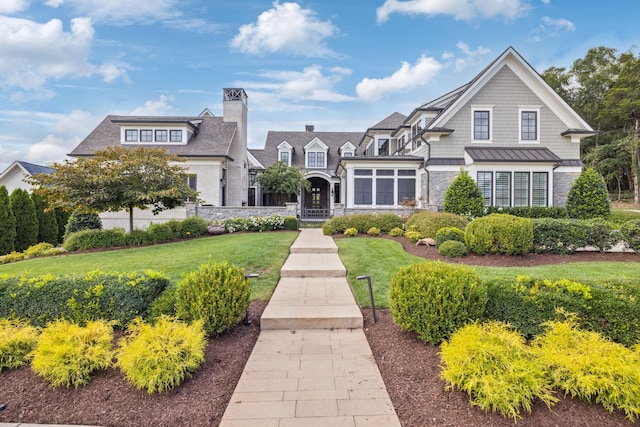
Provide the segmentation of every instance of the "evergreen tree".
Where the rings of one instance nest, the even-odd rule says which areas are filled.
[[[11,193],[10,200],[10,206],[16,221],[16,229],[15,250],[21,252],[29,247],[38,243],[38,223],[35,206],[27,191],[17,188]]]
[[[445,195],[443,208],[445,212],[449,212],[468,217],[478,217],[483,215],[485,207],[483,194],[479,186],[467,172],[463,170],[446,190]]]
[[[5,186],[0,186],[0,255],[5,255],[15,250],[16,228],[16,221],[10,206],[10,201],[8,192]]]
[[[607,218],[610,213],[610,201],[606,186],[603,178],[593,167],[586,167],[573,184],[568,195],[567,205],[566,203],[567,212],[570,218],[584,219],[595,218]]]
[[[57,238],[58,236],[58,243],[61,244],[64,240],[66,229],[67,224],[69,220],[71,213],[61,208],[55,208],[55,212],[58,231]]]
[[[36,210],[36,214],[38,221],[38,242],[46,242],[54,245],[58,245],[58,226],[55,211],[51,210],[47,212],[48,205],[40,196],[35,193],[31,194],[31,196]]]

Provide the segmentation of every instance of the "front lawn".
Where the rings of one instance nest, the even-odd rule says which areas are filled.
[[[255,233],[229,234],[150,246],[97,252],[72,254],[53,257],[37,258],[10,264],[0,265],[0,275],[41,275],[46,274],[61,275],[78,273],[83,274],[97,269],[106,272],[128,272],[154,270],[164,272],[175,284],[184,273],[197,270],[199,266],[211,260],[224,261],[244,268],[246,273],[258,273],[261,277],[251,280],[251,299],[269,300],[280,276],[280,270],[289,253],[289,248],[297,236],[298,232],[265,232]]]
[[[377,307],[388,307],[388,293],[391,282],[391,278],[402,266],[425,261],[424,259],[407,253],[398,242],[382,238],[377,239],[367,238],[352,238],[348,239],[336,239],[341,258],[348,272],[348,278],[358,304],[365,307],[370,306],[366,280],[355,280],[358,275],[370,275],[374,291],[375,303]],[[552,264],[530,267],[495,267],[473,266],[483,279],[514,278],[519,275],[528,275],[532,277],[542,277],[553,281],[565,278],[579,282],[583,281],[587,282],[614,279],[619,280],[632,279],[636,280],[640,275],[640,262],[614,262],[568,263]],[[569,255],[566,260],[571,260]],[[465,262],[463,257],[460,262]]]

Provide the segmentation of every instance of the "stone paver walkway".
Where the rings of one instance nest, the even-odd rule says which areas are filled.
[[[220,427],[284,427],[305,426],[395,427],[400,424],[362,329],[363,319],[346,280],[346,271],[338,255],[336,246],[332,238],[323,235],[321,229],[303,229],[291,248],[291,253],[282,269],[281,279],[261,319],[261,333],[223,417]]]

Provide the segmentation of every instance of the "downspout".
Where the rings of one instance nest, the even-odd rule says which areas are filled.
[[[429,172],[427,168],[427,163],[430,157],[430,151],[431,147],[429,142],[424,139],[424,132],[419,135],[419,136],[422,141],[427,147],[427,155],[424,160],[424,169],[426,177],[426,183],[425,188],[426,193],[425,195],[428,206],[430,203],[430,176]]]

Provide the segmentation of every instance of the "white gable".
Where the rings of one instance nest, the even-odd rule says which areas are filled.
[[[304,146],[305,151],[328,151],[329,147],[325,144],[317,137],[311,141]]]

